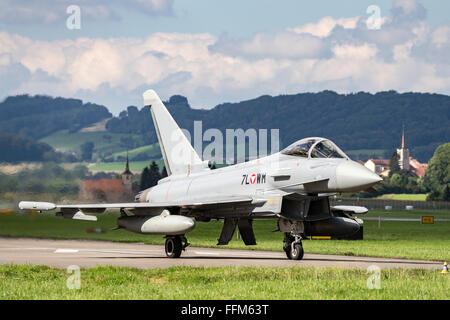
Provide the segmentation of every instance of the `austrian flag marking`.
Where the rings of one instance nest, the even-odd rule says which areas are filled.
[[[242,176],[243,178],[241,182],[241,185],[257,184],[267,183],[266,182],[266,173],[261,173],[255,174],[245,174]]]

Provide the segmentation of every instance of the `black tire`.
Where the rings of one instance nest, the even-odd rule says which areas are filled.
[[[172,258],[178,258],[181,256],[182,248],[182,241],[180,237],[178,236],[174,236],[176,237],[167,237],[166,239],[165,246],[165,250],[167,257]]]
[[[285,252],[288,259],[292,259],[290,257],[290,249],[284,248],[283,248]]]
[[[304,252],[303,248],[301,243],[297,243],[292,247],[291,245],[289,249],[286,248],[285,251],[288,258],[292,260],[300,260],[303,258]]]
[[[290,252],[291,243],[287,242],[285,242],[283,246],[283,250],[284,250],[288,258],[290,259],[289,251]]]

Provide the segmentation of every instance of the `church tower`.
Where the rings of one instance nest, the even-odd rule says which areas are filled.
[[[121,174],[122,180],[122,182],[125,188],[126,192],[132,193],[132,178],[133,174],[132,173],[129,169],[129,163],[128,154],[128,150],[127,152],[127,158],[125,171]]]
[[[410,170],[409,161],[409,149],[405,148],[405,137],[404,128],[403,126],[402,133],[402,141],[401,148],[396,150],[399,157],[399,165],[402,170]]]

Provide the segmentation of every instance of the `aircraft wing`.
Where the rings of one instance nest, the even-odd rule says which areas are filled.
[[[101,213],[108,209],[117,209],[138,210],[145,211],[145,209],[153,209],[173,207],[186,208],[199,208],[224,205],[252,205],[256,206],[263,205],[266,201],[266,199],[259,199],[246,196],[232,196],[216,195],[205,198],[197,199],[193,198],[189,199],[164,202],[141,202],[119,203],[66,204],[57,204],[46,202],[20,201],[19,205],[19,209],[24,210],[49,211],[59,209],[62,213],[66,212],[74,214],[72,219],[87,220],[95,220],[90,218],[83,219],[83,212],[90,213]]]

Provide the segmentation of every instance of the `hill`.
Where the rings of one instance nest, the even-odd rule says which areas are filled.
[[[425,163],[429,160],[437,146],[448,141],[450,137],[450,96],[436,94],[384,92],[373,94],[363,92],[352,94],[338,94],[329,90],[317,93],[305,93],[293,95],[282,95],[274,97],[266,95],[258,98],[237,103],[225,103],[217,106],[210,110],[192,109],[184,96],[173,96],[165,103],[178,124],[193,133],[193,120],[202,120],[203,131],[209,128],[216,128],[225,133],[226,128],[237,129],[280,129],[281,147],[286,146],[301,138],[311,136],[322,136],[331,139],[345,151],[352,150],[363,151],[367,154],[387,155],[401,144],[401,127],[405,126],[408,147],[411,151],[411,155]],[[118,133],[134,133],[143,135],[146,144],[152,144],[158,141],[151,120],[149,109],[130,106],[122,113],[108,122],[106,126],[108,131]]]
[[[55,98],[39,95],[34,96],[24,95],[20,95],[6,98],[0,105],[0,132],[14,134],[37,140],[44,137],[61,130],[68,130],[71,132],[75,132],[82,128],[112,116],[106,107],[100,105],[89,103],[83,104],[82,100],[75,99]]]
[[[144,144],[144,142],[141,135],[136,134],[114,133],[101,131],[91,132],[84,132],[80,131],[76,132],[70,132],[70,130],[62,130],[54,133],[39,140],[41,142],[47,143],[59,151],[66,152],[73,152],[78,156],[80,156],[80,146],[87,142],[94,142],[94,159],[109,159],[113,160],[117,157],[113,156],[116,153],[122,152],[128,148],[133,149]]]
[[[185,97],[177,95],[173,96],[165,103],[180,127],[187,129],[193,137],[193,125],[195,120],[202,121],[203,132],[210,128],[217,128],[225,135],[225,129],[279,129],[281,148],[301,138],[311,136],[322,136],[331,139],[353,158],[389,157],[393,150],[399,146],[401,139],[401,127],[405,125],[407,141],[407,146],[411,151],[411,155],[423,162],[428,162],[437,146],[449,141],[450,133],[450,97],[438,94],[383,92],[372,94],[363,92],[352,94],[338,94],[329,90],[317,93],[304,93],[292,95],[264,96],[237,103],[223,103],[209,110],[192,108]],[[138,160],[154,159],[158,156],[152,147],[140,148],[158,143],[149,109],[130,106],[117,117],[113,117],[106,107],[71,99],[22,95],[6,98],[0,105],[0,132],[23,136],[34,140],[38,140],[62,151],[79,152],[80,145],[87,141],[95,142],[94,158],[112,161],[122,160],[123,152],[129,149],[131,158]],[[97,130],[100,122],[103,130]],[[32,159],[21,159],[27,161]]]
[[[20,136],[0,133],[0,162],[15,163],[26,160],[34,162],[37,161],[59,161],[63,159],[62,155],[55,152],[52,147],[45,143],[40,143]]]

